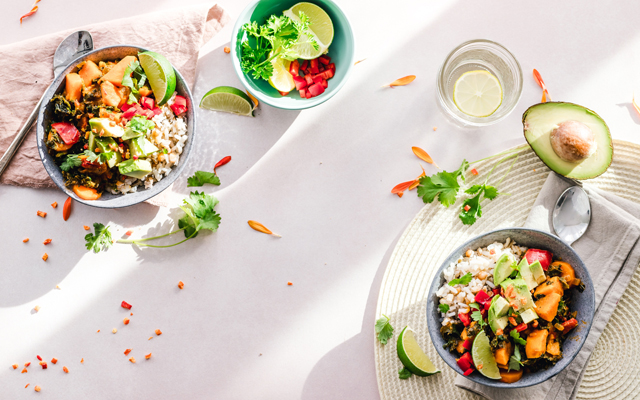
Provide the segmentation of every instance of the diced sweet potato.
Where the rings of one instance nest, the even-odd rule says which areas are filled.
[[[126,68],[134,61],[136,60],[136,56],[127,56],[110,69],[108,73],[104,75],[101,81],[105,82],[109,82],[114,85],[120,87],[123,79]]]
[[[139,90],[141,97],[147,97],[152,94],[152,90],[145,86],[142,86]]]
[[[55,143],[52,148],[56,151],[59,152],[66,151],[70,149],[73,145],[74,144],[68,144],[70,145],[65,144],[58,135],[58,140],[54,142],[55,137],[57,134],[53,130],[49,132],[48,137],[48,141],[51,143]]]
[[[518,371],[513,370],[509,371],[506,371],[500,370],[501,380],[502,382],[509,383],[513,383],[521,379],[521,378],[523,374],[523,370],[521,369]]]
[[[96,200],[100,198],[102,194],[97,192],[96,189],[90,188],[83,186],[78,185],[74,185],[73,190],[76,195],[82,199],[87,200]]]
[[[459,340],[457,344],[457,345],[456,349],[458,353],[463,354],[465,351],[466,350],[463,345],[464,344],[464,340]]]
[[[527,358],[539,358],[544,354],[546,350],[548,331],[546,330],[533,330],[527,338],[527,342],[525,348]]]
[[[83,81],[81,77],[76,73],[70,73],[66,75],[65,84],[65,96],[67,100],[71,101],[80,100],[81,98]]]
[[[108,106],[118,107],[118,106],[122,100],[115,86],[109,81],[105,81],[100,85],[102,98],[103,102]]]
[[[100,70],[96,64],[92,61],[88,60],[78,72],[79,76],[81,77],[83,81],[85,86],[90,86],[95,79],[100,78],[102,74]]]
[[[535,302],[536,306],[535,310],[539,317],[549,322],[553,320],[557,314],[558,308],[559,303],[562,298],[558,293],[552,292],[545,296]]]
[[[555,340],[551,340],[547,342],[546,352],[552,355],[553,356],[557,356],[561,354],[560,347],[560,343]]]
[[[551,293],[556,293],[563,297],[564,291],[563,286],[558,277],[551,277],[541,284],[535,289],[534,296],[541,295],[545,296]]]
[[[561,269],[562,273],[561,278],[565,278],[563,279],[570,285],[572,285],[575,278],[575,272],[571,265],[565,262],[560,261],[556,261],[551,265],[557,266],[559,265]]]
[[[508,365],[506,364],[497,364],[497,365],[499,368],[507,370],[508,369]]]
[[[469,336],[468,333],[468,328],[469,328],[473,327],[476,323],[476,321],[472,321],[469,326],[470,327],[465,327],[462,333],[461,334],[461,339],[464,341],[468,339],[472,340],[476,337],[474,336]]]
[[[510,341],[506,341],[503,347],[496,350],[494,355],[497,363],[499,364],[508,365],[509,360],[511,356],[512,346]]]

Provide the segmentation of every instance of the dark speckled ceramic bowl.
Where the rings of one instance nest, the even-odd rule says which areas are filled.
[[[532,386],[543,382],[558,374],[574,359],[582,347],[590,330],[595,310],[595,293],[590,276],[583,262],[573,249],[556,237],[541,231],[523,228],[508,228],[490,232],[477,237],[465,243],[450,254],[440,267],[431,285],[427,302],[427,320],[430,337],[437,351],[444,361],[458,373],[463,375],[456,363],[456,355],[442,347],[445,343],[440,333],[441,321],[440,314],[437,307],[439,303],[436,294],[437,290],[444,284],[443,270],[451,264],[461,258],[468,249],[474,250],[481,247],[485,247],[494,242],[505,242],[508,237],[514,240],[518,245],[552,251],[555,259],[560,259],[570,264],[575,270],[576,275],[585,285],[585,290],[581,293],[574,289],[571,290],[573,296],[572,300],[571,311],[577,311],[578,327],[571,332],[568,339],[562,344],[563,358],[551,368],[532,373],[525,373],[519,381],[509,384],[500,381],[487,378],[476,371],[466,378],[483,385],[500,388],[518,388]]]
[[[65,186],[63,177],[60,168],[56,165],[45,144],[45,131],[47,126],[51,121],[53,107],[50,101],[55,94],[60,93],[64,90],[65,74],[75,72],[77,64],[85,60],[91,60],[95,62],[119,59],[129,55],[134,55],[148,50],[140,47],[125,45],[119,45],[96,49],[72,61],[69,65],[54,81],[45,94],[39,112],[36,126],[37,144],[40,156],[44,166],[50,177],[61,190],[77,201],[97,208],[117,208],[129,206],[148,200],[161,192],[171,185],[181,173],[188,160],[189,155],[195,139],[195,129],[196,123],[194,105],[190,90],[179,71],[175,70],[176,76],[176,92],[187,99],[188,110],[186,114],[188,139],[181,155],[179,163],[168,175],[148,189],[139,188],[137,192],[124,195],[115,195],[105,191],[99,200],[89,201],[81,199],[69,188]]]

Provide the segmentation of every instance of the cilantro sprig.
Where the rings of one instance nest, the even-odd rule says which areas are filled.
[[[521,362],[521,355],[518,344],[517,343],[514,347],[514,353],[515,354],[510,357],[508,365],[508,369],[509,371],[513,369],[514,370],[519,371],[521,367],[521,366],[525,365]]]
[[[214,172],[200,171],[196,171],[193,176],[187,178],[188,187],[200,187],[205,184],[220,185],[220,180],[216,173]]]
[[[450,306],[446,304],[439,304],[438,307],[440,312],[442,313],[446,313],[450,308]]]
[[[526,345],[527,341],[524,339],[522,339],[519,333],[516,329],[514,329],[510,331],[510,336],[515,340],[513,341],[517,344],[523,345]]]
[[[448,284],[451,286],[455,286],[457,284],[467,285],[472,279],[472,274],[469,272],[459,278],[451,280]]]
[[[405,367],[403,367],[403,368],[399,370],[399,379],[407,379],[411,377],[412,376],[412,372]]]
[[[218,202],[215,197],[203,193],[195,192],[191,192],[189,197],[183,200],[183,205],[179,207],[186,213],[178,222],[178,229],[167,234],[141,239],[120,239],[115,241],[115,243],[124,244],[129,244],[144,247],[164,248],[176,246],[188,240],[196,237],[201,230],[208,230],[214,232],[217,230],[221,221],[221,217],[214,209]],[[109,227],[99,223],[94,223],[95,234],[89,234],[85,236],[86,245],[87,249],[92,250],[96,253],[108,250],[114,242],[111,237]],[[184,231],[185,239],[176,243],[165,245],[152,245],[144,243],[145,242],[169,236]]]
[[[96,162],[103,164],[115,155],[115,153],[111,151],[97,154],[90,150],[84,150],[84,152],[79,154],[67,154],[65,159],[60,166],[61,170],[67,172],[70,170],[81,166],[83,159],[79,156],[85,156],[86,160],[91,163]]]
[[[390,324],[390,320],[387,316],[383,314],[381,318],[376,321],[375,326],[375,331],[377,335],[377,339],[383,344],[387,344],[388,340],[392,337],[394,329]]]
[[[127,103],[130,104],[136,103],[140,97],[139,90],[144,84],[147,79],[147,77],[138,60],[134,60],[129,64],[125,70],[122,82],[121,81],[122,86],[128,87],[131,89]]]

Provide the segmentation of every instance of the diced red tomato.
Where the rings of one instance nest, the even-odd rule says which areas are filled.
[[[153,99],[148,97],[141,97],[139,101],[139,102],[142,106],[143,107],[148,109],[151,110],[153,109],[155,105],[154,103],[155,103]]]
[[[326,88],[324,89],[328,88],[328,83],[326,79],[322,79],[321,86],[322,84],[323,88]]]
[[[491,303],[491,301],[488,301],[490,302],[486,302],[484,305],[484,307],[483,311],[488,311],[490,307]]]
[[[176,96],[173,104],[170,106],[175,115],[180,115],[187,111],[187,105],[186,98],[185,98],[181,96]]]
[[[59,123],[55,123],[50,126],[60,135],[60,136],[63,141],[66,145],[71,145],[77,143],[80,137],[80,134],[78,130],[73,124],[65,122],[61,122]]]
[[[331,69],[325,69],[325,71],[316,76],[320,76],[324,78],[323,79],[327,80],[332,78],[334,75],[334,71]]]
[[[318,65],[319,63],[317,58],[315,59],[310,60],[310,68],[318,68]]]
[[[469,369],[465,371],[463,375],[466,376],[467,376],[474,372],[474,370],[473,369]]]
[[[311,94],[314,97],[324,93],[324,87],[320,84],[316,83],[310,86],[309,86],[308,90]]]
[[[305,80],[308,86],[314,84],[313,78],[312,78],[311,74],[306,74],[304,77]]]
[[[301,66],[300,65],[300,70],[301,70],[306,73],[308,66],[308,60],[304,60]]]
[[[133,306],[129,304],[125,301],[122,301],[121,306],[122,308],[131,309],[132,307]]]
[[[122,118],[128,120],[132,119],[136,114],[138,110],[137,111],[136,107],[130,107],[123,113]]]
[[[494,296],[497,295],[501,294],[500,293],[500,289],[499,288],[496,288],[492,289]]]
[[[336,68],[334,63],[330,63],[327,67],[329,69],[333,70],[334,74],[336,69]]]
[[[564,328],[562,332],[564,334],[565,334],[574,328],[578,325],[578,321],[574,318],[572,318],[562,323],[562,325]]]
[[[473,360],[471,356],[471,353],[467,352],[465,352],[457,361],[458,366],[464,371],[467,371],[474,368],[474,365]]]
[[[301,77],[297,76],[294,76],[293,79],[297,90],[301,90],[306,88],[308,85],[305,79]]]
[[[319,72],[322,73],[325,69],[325,68],[321,63],[318,67]]]
[[[515,327],[515,328],[517,332],[521,332],[527,329],[528,327],[528,325],[527,324],[523,322]]]
[[[476,294],[476,295],[474,299],[475,301],[476,302],[483,305],[488,302],[490,303],[492,299],[493,296],[488,295],[485,291],[481,290]]]
[[[458,316],[464,326],[469,326],[471,322],[471,320],[469,314],[465,313],[459,313]]]
[[[289,69],[290,74],[295,77],[297,77],[299,74],[299,64],[298,60],[295,60],[291,62]]]
[[[300,97],[302,98],[306,98],[306,89],[303,89],[299,90]]]
[[[322,76],[318,75],[314,76],[313,79],[314,83],[321,83],[323,79]]]
[[[331,60],[331,58],[325,55],[321,55],[318,59],[320,63],[324,64],[322,65],[326,65],[330,64]]]
[[[552,261],[552,253],[548,251],[544,250],[536,249],[530,249],[526,252],[525,257],[530,265],[531,264],[536,261],[539,261],[542,267],[545,272],[547,270]]]
[[[463,342],[463,347],[468,350],[470,351],[472,348],[472,343],[473,343],[471,339],[468,339]]]
[[[120,105],[120,109],[123,113],[124,112],[131,108],[133,106],[126,103],[124,103],[121,107]]]
[[[305,94],[305,97],[308,99],[312,97],[311,93],[307,90]]]
[[[158,107],[156,107],[151,110],[153,112],[154,116],[157,115],[161,114],[162,112],[162,110]]]

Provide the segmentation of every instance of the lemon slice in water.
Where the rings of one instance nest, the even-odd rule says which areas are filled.
[[[468,115],[475,117],[487,117],[493,114],[501,105],[503,96],[503,91],[500,82],[494,75],[484,70],[468,71],[460,76],[454,85],[453,100],[459,110]]]

